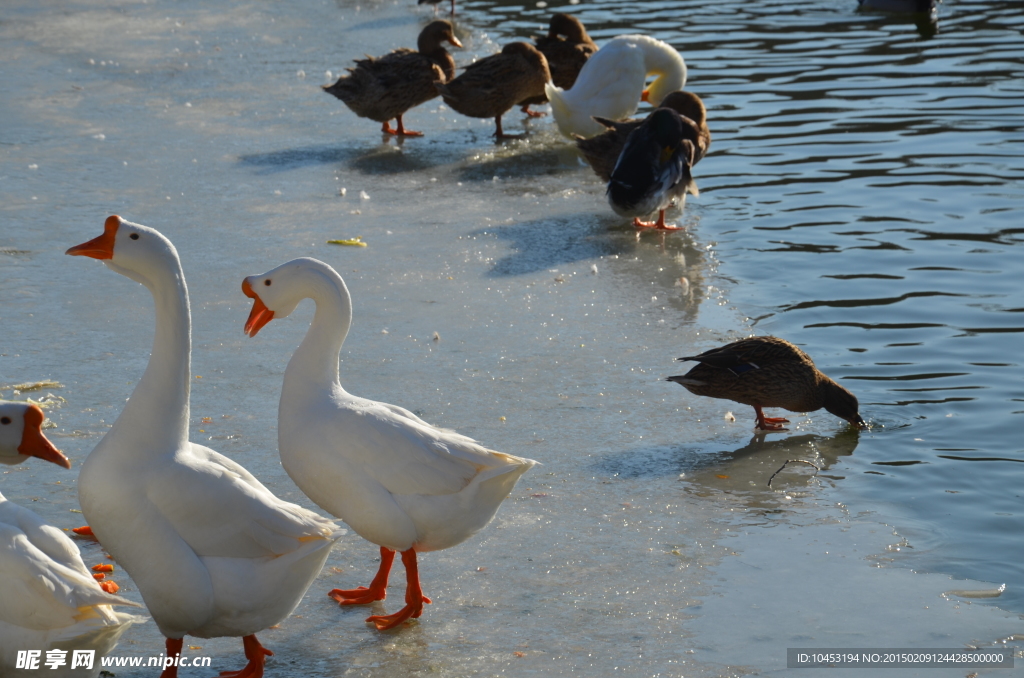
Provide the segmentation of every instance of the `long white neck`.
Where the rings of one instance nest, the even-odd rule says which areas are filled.
[[[190,382],[190,314],[188,292],[180,265],[177,261],[172,268],[153,271],[144,283],[154,296],[156,323],[153,347],[149,362],[144,374],[108,435],[118,440],[118,448],[158,453],[177,448],[188,442]]]
[[[281,401],[303,393],[325,391],[340,388],[339,365],[339,354],[351,325],[352,311],[351,297],[340,276],[317,270],[307,272],[305,296],[312,299],[316,305],[314,317],[305,337],[286,367]]]
[[[636,42],[644,54],[645,67],[648,74],[658,76],[648,89],[649,100],[656,106],[671,92],[683,90],[687,77],[687,69],[684,61],[680,54],[668,44],[646,36],[636,36],[641,39]]]

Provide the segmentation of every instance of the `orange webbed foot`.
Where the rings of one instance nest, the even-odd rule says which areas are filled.
[[[539,118],[548,115],[544,112],[534,111],[529,108],[529,104],[522,106],[521,111],[528,116],[532,118]]]
[[[382,590],[377,591],[370,588],[360,586],[356,589],[347,590],[335,589],[329,592],[328,596],[335,600],[341,605],[348,605],[369,604],[386,598],[386,591]]]
[[[262,678],[264,672],[265,656],[272,656],[273,652],[263,647],[256,638],[255,635],[243,636],[243,645],[246,658],[249,660],[245,667],[237,671],[226,671],[219,674],[221,678]]]
[[[374,624],[379,631],[389,630],[397,627],[411,618],[418,618],[422,613],[423,605],[432,603],[430,599],[422,594],[418,576],[418,569],[415,550],[411,548],[402,552],[402,560],[407,573],[406,605],[399,611],[390,615],[373,615],[365,620]]]
[[[386,598],[386,591],[390,569],[396,552],[385,547],[380,547],[381,560],[378,571],[369,587],[360,587],[348,590],[334,589],[327,595],[342,605],[369,604]]]
[[[389,131],[389,133],[399,136],[418,137],[423,136],[422,132],[405,129],[403,123],[402,116],[398,116],[396,120],[397,124],[397,129]]]
[[[685,230],[685,227],[681,227],[665,223],[664,210],[660,210],[657,221],[651,222],[646,222],[641,220],[637,217],[634,218],[633,223],[634,227],[638,229],[646,228],[650,228],[658,230],[665,230],[669,231],[676,230]]]
[[[760,406],[755,406],[756,422],[755,429],[766,431],[783,431],[787,430],[783,424],[789,423],[789,419],[772,417],[765,417]]]
[[[374,615],[367,618],[366,621],[374,624],[379,631],[389,630],[397,627],[411,618],[417,618],[421,616],[423,609],[423,604],[432,602],[428,598],[423,597],[417,602],[409,603],[399,611],[390,615]]]
[[[784,418],[778,418],[764,417],[764,421],[770,423],[790,423],[788,419]]]
[[[95,536],[90,526],[86,525],[81,527],[74,528],[73,527],[71,531],[76,534],[83,537],[89,537],[95,539]]]
[[[414,612],[422,612],[422,605],[418,610],[408,605],[398,612],[391,615],[376,615],[368,617],[366,621],[374,624],[378,631],[390,630],[398,626],[414,616]]]

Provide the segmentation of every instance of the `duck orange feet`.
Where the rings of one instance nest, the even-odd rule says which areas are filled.
[[[415,550],[411,549],[402,552],[402,561],[405,566],[407,576],[406,605],[399,611],[390,615],[372,615],[365,620],[374,624],[378,630],[382,631],[395,628],[411,618],[418,618],[422,613],[423,605],[431,603],[431,600],[422,594],[418,576],[418,571]]]
[[[422,614],[423,604],[432,602],[428,598],[422,597],[418,603],[409,603],[399,611],[390,615],[375,615],[367,618],[366,621],[374,624],[379,631],[383,631],[392,629],[400,625],[411,618],[417,618]]]
[[[72,532],[80,536],[87,537],[96,538],[90,526],[86,525],[81,527],[76,528],[72,528]]]
[[[347,605],[366,604],[385,599],[389,574],[396,551],[381,546],[381,562],[378,571],[369,587],[360,587],[349,590],[335,589],[329,592],[328,596],[334,599],[341,605]]]
[[[756,417],[757,421],[756,428],[767,431],[783,431],[787,430],[784,425],[790,422],[785,418],[765,417],[760,407],[755,406]]]
[[[382,122],[382,133],[395,135],[398,136],[423,136],[423,132],[414,131],[405,129],[403,124],[402,117],[400,116],[396,119],[397,123],[397,128],[394,129],[389,126],[389,121]]]
[[[685,228],[669,224],[666,224],[664,214],[665,216],[665,211],[661,209],[657,221],[651,222],[647,222],[643,221],[637,217],[634,218],[633,223],[634,227],[638,229],[647,228],[651,228],[659,230],[685,230]]]
[[[228,671],[219,673],[220,678],[262,678],[264,673],[265,657],[273,655],[273,652],[265,648],[260,644],[255,635],[243,636],[243,645],[246,658],[249,660],[246,666],[238,671]]]

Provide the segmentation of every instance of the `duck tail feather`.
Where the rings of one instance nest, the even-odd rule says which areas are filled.
[[[665,381],[673,382],[685,386],[704,386],[705,382],[682,375],[668,376]]]
[[[552,109],[552,115],[560,129],[565,133],[566,127],[571,117],[571,111],[564,97],[565,91],[561,88],[555,86],[549,82],[545,84],[545,93],[548,99]]]

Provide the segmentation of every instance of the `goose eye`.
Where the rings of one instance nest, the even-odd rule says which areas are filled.
[[[4,416],[5,417],[0,417],[0,424],[5,425],[9,425],[12,421],[10,417]]]
[[[131,233],[129,237],[133,240],[138,240],[139,238],[139,234],[135,233]]]
[[[268,279],[264,281],[265,286],[271,286],[272,282],[270,279]]]

